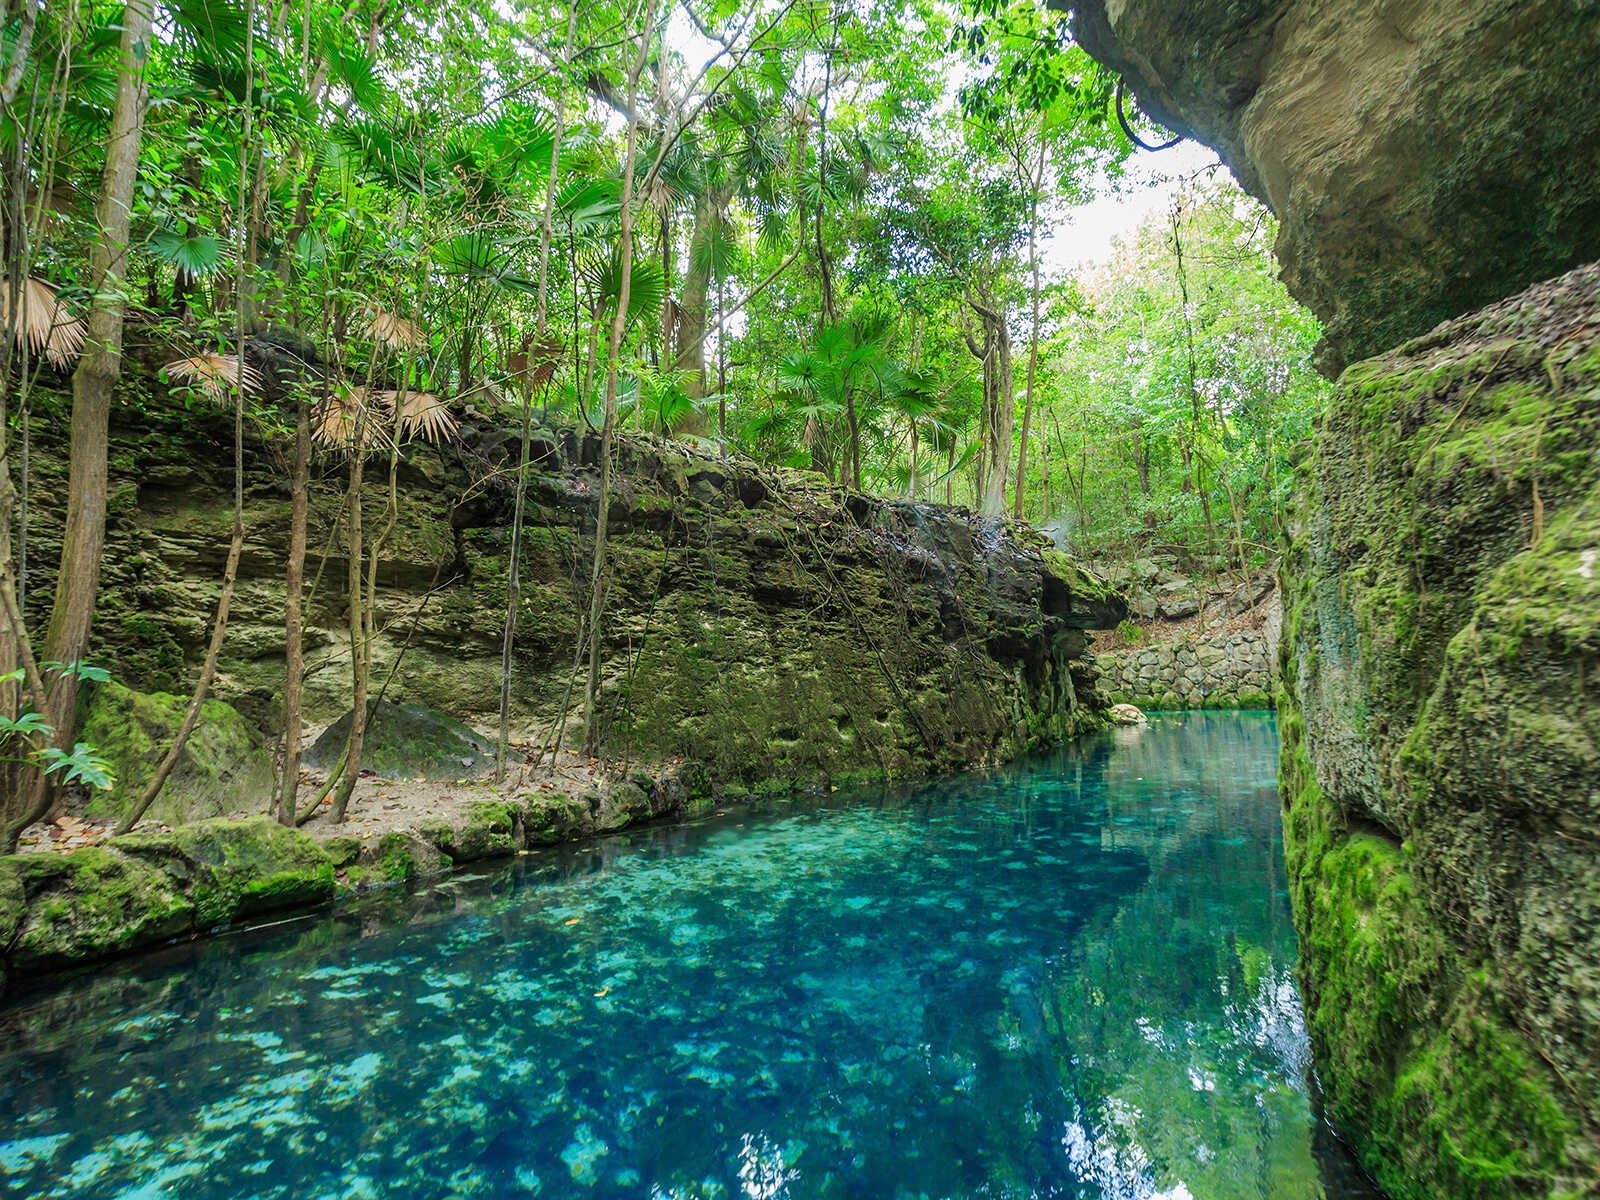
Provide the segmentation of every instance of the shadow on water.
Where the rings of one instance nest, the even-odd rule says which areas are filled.
[[[676,1197],[1105,1197],[1111,1200],[1366,1200],[1375,1194],[1313,1116],[1277,814],[1275,726],[1266,714],[1189,714],[1106,735],[1014,767],[908,789],[804,799],[523,858],[501,869],[106,968],[26,999],[0,1019],[0,1167],[32,1196],[340,1197],[601,1196]]]

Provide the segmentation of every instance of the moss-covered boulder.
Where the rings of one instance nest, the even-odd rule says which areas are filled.
[[[448,864],[435,841],[410,831],[395,831],[384,834],[374,842],[362,843],[357,865],[352,869],[351,879],[355,887],[386,883],[407,883],[441,873]]]
[[[610,832],[649,818],[652,814],[649,796],[638,784],[630,781],[622,781],[611,785],[602,791],[591,794],[591,809],[596,832]]]
[[[222,924],[275,909],[315,903],[333,896],[334,866],[315,839],[302,832],[263,818],[244,822],[211,821],[183,827],[173,832],[175,841],[196,872],[190,894],[195,904],[197,922]]]
[[[522,820],[527,844],[531,846],[551,845],[591,835],[595,830],[593,817],[587,804],[566,793],[532,793],[524,799],[522,805]]]
[[[96,845],[69,853],[12,855],[0,861],[0,878],[12,881],[0,886],[0,895],[15,901],[20,891],[23,909],[8,918],[14,926],[6,956],[8,974],[62,966],[127,950],[189,930],[196,910],[184,887],[157,866]]]
[[[520,848],[521,836],[520,816],[516,805],[509,801],[481,800],[470,805],[465,823],[445,828],[440,839],[440,849],[455,862],[467,862],[511,854]]]
[[[419,778],[431,780],[452,780],[477,776],[493,768],[495,751],[492,741],[457,719],[419,704],[395,704],[384,701],[371,701],[368,708],[368,722],[363,739],[362,767],[384,778]],[[311,767],[332,768],[339,760],[348,742],[353,713],[345,712],[304,752],[303,761]]]
[[[271,793],[273,772],[271,755],[258,732],[230,704],[208,698],[181,755],[147,816],[171,824],[214,817],[239,809],[258,806]],[[110,791],[90,795],[89,816],[120,818],[139,797],[174,740],[190,698],[161,692],[141,693],[112,680],[95,686],[79,736],[111,763],[117,783]]]
[[[1288,561],[1280,670],[1286,843],[1309,1021],[1331,1114],[1394,1200],[1594,1195],[1600,1162],[1600,716],[1600,264],[1573,272],[1346,371],[1301,475],[1294,541]]]

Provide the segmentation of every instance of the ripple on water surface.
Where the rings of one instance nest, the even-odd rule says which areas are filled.
[[[1312,1116],[1275,796],[1276,733],[1269,715],[1191,714],[1104,736],[1013,768],[901,791],[795,802],[684,827],[625,835],[568,854],[530,856],[500,871],[81,977],[0,1017],[0,1171],[30,1197],[622,1197],[1097,1197],[1160,1200],[1367,1198],[1370,1193]]]

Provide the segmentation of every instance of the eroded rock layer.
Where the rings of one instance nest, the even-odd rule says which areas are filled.
[[[1600,1162],[1600,686],[1600,264],[1528,290],[1346,371],[1303,471],[1293,547],[1287,563],[1281,663],[1285,837],[1310,1027],[1332,1115],[1393,1198],[1595,1196]]]
[[[645,438],[623,438],[610,520],[598,711],[604,749],[637,761],[697,758],[721,781],[779,786],[865,776],[902,777],[993,762],[1098,723],[1085,631],[1121,620],[1122,600],[1028,528],[954,509],[877,498],[828,486],[820,477],[718,458]],[[399,474],[399,514],[377,577],[381,635],[375,647],[374,691],[400,662],[384,694],[492,727],[498,704],[515,435],[471,418],[460,446],[410,446]],[[114,429],[108,531],[94,652],[122,680],[143,690],[188,691],[209,634],[231,525],[231,424],[225,416],[180,409],[158,389],[141,404],[120,408]],[[542,739],[565,711],[572,746],[581,713],[584,675],[573,652],[586,614],[598,484],[598,438],[568,429],[538,434],[529,500],[511,718],[519,736]],[[283,573],[290,513],[279,442],[250,446],[241,573],[215,692],[271,732],[277,725],[283,681]],[[345,463],[334,455],[319,462],[308,561],[308,718],[330,722],[350,707],[343,534],[337,522]],[[64,478],[60,427],[35,419],[30,561],[53,561]],[[369,460],[362,506],[369,538],[385,527],[386,466]],[[36,585],[30,607],[49,601]]]
[[[1600,52],[1600,4],[1590,0],[1230,0],[1072,0],[1075,35],[1091,54],[1124,75],[1144,109],[1169,126],[1216,147],[1246,188],[1268,203],[1281,220],[1277,251],[1289,290],[1326,321],[1325,364],[1330,372],[1600,254]]]

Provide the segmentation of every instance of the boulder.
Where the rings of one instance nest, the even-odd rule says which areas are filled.
[[[459,720],[422,705],[371,701],[363,742],[362,767],[384,778],[446,780],[475,777],[494,768],[495,743]],[[327,728],[305,752],[302,760],[307,766],[330,769],[338,762],[348,741],[353,713],[348,712]],[[509,751],[511,759],[521,762],[521,756]]]
[[[1147,723],[1147,717],[1140,709],[1131,704],[1122,703],[1113,705],[1108,711],[1108,717],[1115,725],[1135,725]]]
[[[257,808],[272,791],[273,759],[259,734],[235,709],[220,700],[208,699],[178,760],[147,817],[173,825],[222,815],[243,808]],[[116,783],[110,791],[89,793],[87,816],[120,819],[137,800],[173,743],[190,698],[171,694],[138,692],[113,680],[95,685],[79,735],[112,765]]]
[[[603,791],[588,794],[595,832],[610,832],[651,817],[650,797],[635,782],[623,781],[609,786]]]

